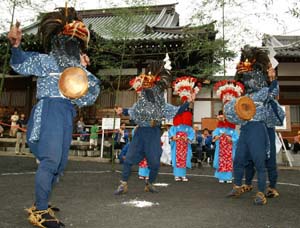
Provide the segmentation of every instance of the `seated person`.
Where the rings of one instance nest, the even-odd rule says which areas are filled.
[[[4,129],[0,124],[0,137],[3,137]]]
[[[80,140],[83,141],[87,141],[88,137],[87,132],[85,130],[85,124],[83,120],[83,117],[80,117],[77,123],[77,133],[80,134]]]
[[[284,138],[283,141],[284,145],[287,150],[290,150],[291,148],[291,146],[288,140]],[[282,148],[283,149],[284,149],[283,145]]]
[[[214,150],[212,141],[212,137],[208,129],[206,127],[204,130],[203,128],[202,139],[202,151],[207,153],[206,154],[207,162],[213,161],[214,155]]]
[[[126,124],[123,122],[122,121],[120,128],[116,133],[114,139],[114,148],[117,149],[121,149],[128,143],[129,139],[129,132],[127,128],[126,130]]]
[[[197,124],[194,124],[193,128],[195,133],[195,135],[194,140],[193,140],[191,145],[192,147],[193,156],[196,157],[197,157],[197,162],[200,162],[201,164],[202,156],[202,135]]]
[[[294,142],[293,151],[295,154],[299,152],[298,151],[300,150],[300,143],[299,145],[300,141],[300,131],[299,129],[297,136],[294,137]]]

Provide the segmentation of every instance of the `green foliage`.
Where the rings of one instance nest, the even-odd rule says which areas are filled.
[[[37,36],[30,34],[24,34],[22,40],[21,46],[23,50],[28,51],[33,51],[42,52],[42,48],[37,37]],[[6,57],[7,59],[9,63],[10,55],[10,51],[7,56],[6,55],[7,45],[10,49],[10,45],[7,39],[6,34],[4,36],[4,34],[0,36],[0,70],[2,67],[2,70],[5,66],[4,65]],[[10,74],[14,74],[13,73],[12,69],[8,66],[6,66],[8,70],[8,72],[3,70],[0,71],[2,72],[6,72]]]
[[[229,53],[237,55],[240,53],[240,48],[247,44],[255,45],[263,38],[263,31],[259,31],[260,26],[257,25],[263,23],[266,21],[271,22],[279,28],[284,30],[286,27],[286,22],[280,19],[281,17],[274,10],[270,10],[276,2],[273,0],[265,0],[261,1],[255,0],[244,1],[234,0],[203,0],[198,2],[197,2],[195,7],[196,11],[194,15],[191,19],[191,23],[196,24],[196,25],[206,23],[212,20],[217,20],[216,24],[216,29],[220,31],[217,36],[217,41],[219,37],[224,40],[224,50],[220,52],[218,56],[222,59],[223,57],[225,61],[223,71],[225,76],[227,65],[234,64],[227,60],[230,60],[232,56],[227,56]]]
[[[91,36],[88,51],[91,61],[91,65],[88,69],[102,79],[102,85],[109,89],[113,90],[118,89],[120,83],[119,80],[125,81],[125,77],[121,75],[121,68],[127,68],[146,67],[149,60],[162,60],[168,51],[172,62],[174,76],[189,75],[204,79],[211,79],[214,74],[222,69],[222,58],[229,59],[233,57],[233,53],[225,48],[228,42],[221,39],[216,39],[215,22],[196,27],[188,28],[183,31],[185,35],[185,39],[164,40],[160,39],[156,40],[141,40],[135,39],[141,31],[136,31],[135,28],[139,24],[145,25],[147,18],[151,13],[147,7],[143,6],[143,1],[132,1],[136,6],[134,14],[132,8],[121,8],[112,10],[113,19],[107,24],[100,29],[105,30],[105,37],[101,37],[94,32],[92,27],[90,28]],[[23,50],[38,51],[42,51],[41,46],[36,36],[30,35],[24,35],[22,43]],[[119,70],[119,75],[98,75],[99,70]],[[5,37],[0,42],[3,46],[6,41]],[[0,64],[2,64],[3,56],[0,60]],[[145,32],[152,33],[151,29]]]
[[[110,13],[112,16],[107,24],[103,25],[101,29],[105,31],[105,37],[101,37],[93,32],[94,38],[90,44],[90,47],[87,53],[91,56],[92,62],[92,67],[91,71],[96,74],[98,70],[104,69],[119,70],[119,75],[113,75],[106,76],[101,75],[102,85],[109,85],[109,89],[118,89],[120,84],[121,72],[123,68],[135,68],[138,62],[137,55],[145,55],[145,49],[140,49],[139,47],[145,45],[145,41],[134,41],[134,39],[141,32],[134,29],[140,25],[146,24],[145,19],[149,13],[147,8],[139,5],[135,8],[124,8],[112,9]],[[138,12],[135,15],[132,11]]]
[[[10,45],[6,37],[6,35],[1,35],[0,38],[0,68],[1,76],[3,72],[7,72],[11,71],[10,67],[7,64],[10,57],[10,54],[7,55],[7,48],[10,48]],[[6,65],[4,64],[6,61]]]
[[[193,28],[194,30],[203,31],[199,33],[195,33],[188,38],[183,41],[183,48],[184,52],[180,53],[180,57],[176,60],[180,65],[179,69],[176,74],[179,76],[184,74],[185,75],[191,75],[203,79],[213,79],[216,72],[222,70],[222,65],[221,61],[225,58],[226,60],[234,57],[234,53],[226,48],[227,42],[220,39],[215,39],[216,33],[214,26],[215,22],[214,22],[207,25]]]

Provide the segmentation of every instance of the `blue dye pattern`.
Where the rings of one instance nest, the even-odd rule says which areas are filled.
[[[154,101],[149,101],[146,96],[145,91],[145,90],[142,91],[138,100],[128,111],[129,116],[130,115],[131,119],[135,121],[136,124],[142,127],[148,127],[150,126],[150,122],[154,120],[157,122],[155,123],[161,124],[161,122],[164,118],[168,119],[172,119],[176,114],[180,107],[174,106],[170,104],[166,103],[164,96],[163,90],[161,90],[157,85],[150,89],[152,90],[154,96]]]
[[[57,60],[54,55],[50,54],[42,54],[35,52],[25,52],[19,48],[12,48],[12,57],[10,63],[13,70],[22,75],[26,76],[30,76],[32,75],[37,77],[37,92],[36,96],[39,101],[36,106],[34,114],[34,122],[31,137],[28,139],[33,142],[38,140],[40,131],[41,123],[40,119],[42,111],[43,98],[54,97],[58,97],[70,100],[71,102],[79,107],[81,107],[93,104],[97,98],[100,92],[100,80],[80,65],[80,60],[73,58],[75,59],[70,58],[63,67],[69,67],[73,66],[80,67],[87,73],[88,79],[88,93],[80,98],[71,100],[65,97],[61,94],[59,90],[58,83],[59,77],[61,73],[62,66],[57,64]]]

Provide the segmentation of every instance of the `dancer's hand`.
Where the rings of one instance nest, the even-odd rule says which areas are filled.
[[[276,73],[274,68],[271,67],[267,70],[268,74],[269,80],[272,81],[276,79]]]
[[[231,143],[232,141],[232,140],[231,136],[227,136],[226,139],[227,137],[227,142]]]
[[[88,55],[84,53],[81,53],[80,56],[80,62],[82,66],[86,67],[90,65],[90,59]]]
[[[220,136],[216,135],[213,139],[213,143],[214,142],[220,139]]]
[[[196,94],[194,92],[190,94],[192,95],[188,97],[188,102],[192,103],[192,101],[193,103],[196,97]]]
[[[7,38],[8,38],[10,42],[13,47],[19,47],[19,46],[21,42],[22,36],[22,32],[20,28],[20,22],[17,21],[15,25],[11,27],[11,28],[7,36]]]

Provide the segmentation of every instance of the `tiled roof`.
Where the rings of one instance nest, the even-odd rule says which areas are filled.
[[[189,25],[183,26],[179,26],[179,15],[175,10],[175,4],[169,4],[167,5],[163,5],[139,7],[122,8],[100,9],[78,11],[84,22],[88,27],[91,26],[92,30],[105,39],[122,39],[125,37],[131,40],[174,40],[181,39],[192,34],[207,33],[209,27],[211,33],[215,33],[214,29],[210,26],[194,27],[190,27]],[[36,33],[39,22],[37,22],[22,30],[26,33]]]
[[[300,42],[300,36],[288,36],[277,35],[273,36],[282,44],[285,45],[289,45],[295,43]]]
[[[276,52],[276,57],[296,58],[300,58],[300,36],[288,36],[276,35],[272,36],[268,35],[265,35],[263,41],[263,45],[266,46],[272,46]]]

